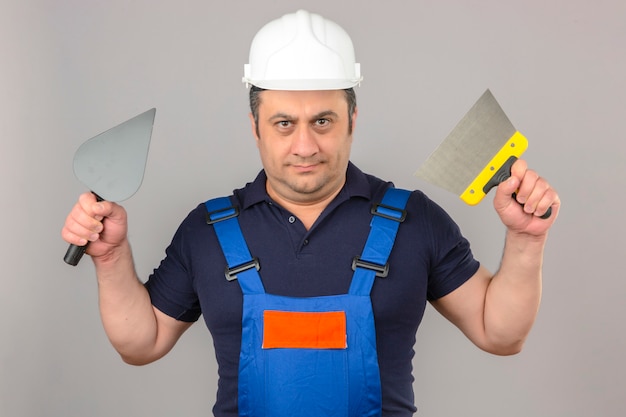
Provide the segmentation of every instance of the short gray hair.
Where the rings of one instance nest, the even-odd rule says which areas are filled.
[[[258,111],[261,100],[260,93],[266,90],[252,85],[250,87],[249,97],[250,109],[254,119],[257,136],[259,136],[258,119],[259,118]],[[348,113],[349,119],[348,128],[348,132],[352,134],[353,123],[352,116],[355,110],[357,105],[356,96],[354,89],[355,88],[343,89],[345,94],[346,100],[348,104]]]

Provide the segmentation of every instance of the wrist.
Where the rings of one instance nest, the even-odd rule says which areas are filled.
[[[96,268],[111,268],[122,265],[129,262],[132,264],[132,259],[130,245],[127,239],[123,239],[118,245],[112,246],[106,251],[100,254],[92,254],[91,256]]]
[[[506,236],[505,248],[513,251],[518,254],[523,254],[533,256],[541,255],[543,253],[547,239],[547,233],[539,235],[536,235],[508,230]]]

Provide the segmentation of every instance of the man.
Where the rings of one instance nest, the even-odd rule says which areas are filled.
[[[468,243],[448,215],[419,191],[405,193],[360,170],[348,160],[358,113],[353,88],[362,81],[350,38],[337,24],[302,10],[269,23],[259,31],[252,44],[244,81],[252,86],[250,94],[252,130],[264,169],[255,180],[229,197],[199,205],[181,224],[162,262],[145,285],[137,278],[127,237],[126,210],[113,202],[97,202],[92,194],[83,194],[68,216],[61,235],[70,243],[86,245],[96,267],[102,320],[109,340],[127,363],[139,365],[153,362],[169,352],[182,334],[202,314],[214,340],[219,376],[215,416],[255,415],[280,416],[411,416],[414,412],[411,366],[415,337],[427,300],[481,349],[501,356],[519,353],[534,321],[540,303],[542,257],[548,231],[558,215],[560,203],[557,193],[521,159],[512,166],[512,177],[498,186],[492,203],[507,231],[500,271],[492,275],[473,258]],[[366,261],[371,247],[387,252],[380,263]],[[551,207],[552,215],[547,219],[539,218]],[[242,256],[244,267],[232,260]]]

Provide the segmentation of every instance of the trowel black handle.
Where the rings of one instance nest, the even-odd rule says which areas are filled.
[[[82,246],[78,246],[73,244],[70,244],[64,257],[64,261],[68,264],[72,266],[76,266],[86,251],[87,245]]]
[[[69,265],[76,266],[86,251],[88,244],[82,246],[78,246],[71,243],[68,248],[64,257],[64,261]],[[101,197],[94,193],[93,193],[96,197],[96,201],[104,201]]]
[[[511,168],[513,164],[518,158],[514,156],[510,156],[507,160],[484,187],[482,191],[486,194],[490,189],[507,180],[511,175]],[[551,216],[552,212],[552,207],[549,207],[545,214],[539,217],[542,219],[547,219]],[[516,193],[513,193],[512,197],[516,200]],[[525,204],[521,204],[522,208]]]

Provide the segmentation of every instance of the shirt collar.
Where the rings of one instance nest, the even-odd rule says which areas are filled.
[[[337,204],[347,200],[353,197],[362,197],[367,199],[371,199],[371,189],[366,175],[350,161],[346,173],[346,183],[332,204]],[[240,201],[242,209],[244,210],[258,203],[271,200],[266,190],[266,185],[267,177],[265,171],[261,170],[253,182],[241,189],[235,190],[235,194]]]

